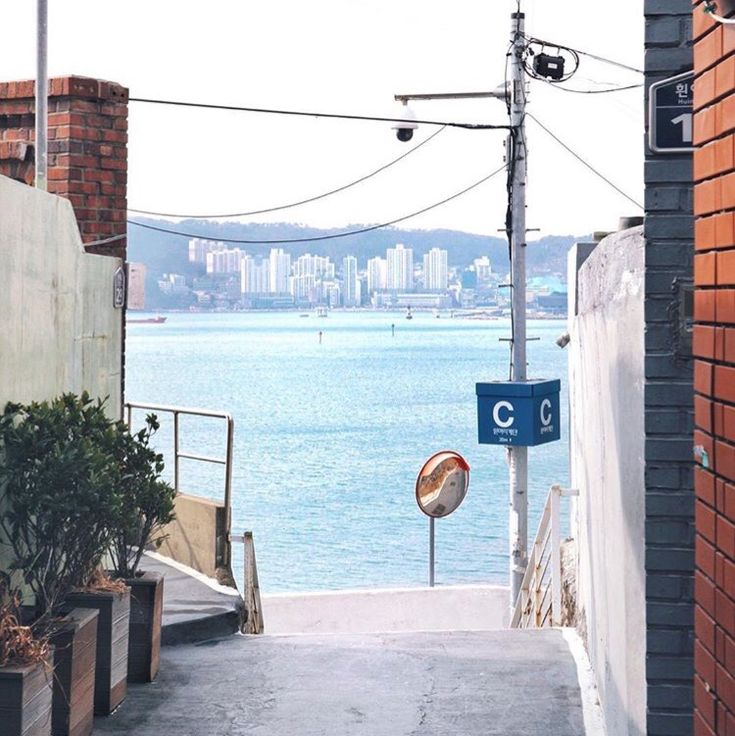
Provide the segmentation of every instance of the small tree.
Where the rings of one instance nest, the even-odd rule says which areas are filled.
[[[170,522],[173,518],[175,491],[169,484],[161,480],[161,474],[164,468],[163,456],[150,447],[151,438],[160,427],[156,415],[147,415],[144,428],[132,435],[122,422],[117,425],[111,449],[118,469],[116,493],[121,500],[121,513],[115,526],[110,550],[115,574],[122,578],[131,578],[135,576],[143,554],[150,543],[158,544],[164,539],[160,532],[162,526]]]
[[[106,416],[103,401],[92,401],[86,392],[79,397],[68,393],[52,401],[36,402],[26,405],[7,403],[0,420],[0,528],[12,552],[11,572],[19,572],[35,595],[38,619],[54,614],[66,595],[74,588],[86,585],[93,570],[97,567],[111,540],[111,524],[121,516],[122,505],[116,492],[117,468],[110,458],[108,448],[112,442],[117,426]]]

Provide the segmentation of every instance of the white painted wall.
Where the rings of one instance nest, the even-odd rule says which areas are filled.
[[[602,240],[577,270],[584,257],[584,245],[571,250],[569,258],[570,310],[569,320],[570,452],[572,486],[580,490],[575,517],[578,552],[578,603],[584,622],[581,627],[599,688],[608,736],[643,736],[646,732],[644,524],[644,422],[643,399],[644,365],[644,243],[641,227],[612,235]]]
[[[26,402],[53,398],[64,392],[86,390],[94,397],[109,397],[109,412],[118,417],[120,404],[122,312],[113,308],[113,274],[122,262],[115,258],[85,254],[71,204],[66,200],[0,176],[0,258],[2,281],[0,292],[0,409],[9,401]]]

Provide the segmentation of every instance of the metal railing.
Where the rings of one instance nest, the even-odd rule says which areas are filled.
[[[253,533],[248,531],[241,535],[230,535],[231,542],[243,543],[244,563],[242,596],[246,614],[242,632],[252,634],[262,634],[264,630],[264,625],[256,560]]]
[[[171,414],[173,418],[173,448],[174,454],[173,485],[177,493],[180,492],[180,459],[187,459],[207,463],[223,465],[225,469],[224,494],[224,504],[229,514],[231,508],[232,486],[232,470],[234,430],[234,420],[229,413],[192,408],[164,405],[146,404],[127,402],[124,406],[126,413],[128,426],[132,427],[132,414],[135,409],[144,411]],[[213,457],[182,452],[180,448],[180,418],[182,416],[196,416],[224,420],[226,424],[226,452],[224,458]]]
[[[561,498],[579,495],[577,490],[562,489],[559,485],[553,485],[548,494],[536,536],[530,552],[528,563],[519,594],[512,616],[511,628],[537,628],[561,625],[562,618],[561,595],[562,588],[561,577]]]

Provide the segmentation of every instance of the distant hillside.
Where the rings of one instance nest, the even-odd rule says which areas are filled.
[[[278,245],[293,256],[311,253],[328,256],[339,265],[344,255],[355,255],[358,259],[359,268],[364,268],[368,259],[379,255],[384,257],[386,248],[402,243],[413,248],[416,259],[433,247],[441,247],[448,251],[450,265],[466,267],[477,257],[488,255],[494,270],[504,272],[508,270],[508,256],[507,245],[504,239],[450,230],[408,230],[390,228],[338,239]],[[214,240],[227,238],[261,241],[256,244],[230,244],[254,255],[266,255],[273,246],[266,241],[281,239],[321,237],[340,232],[344,229],[323,230],[289,223],[259,224],[221,223],[203,220],[186,220],[173,225],[166,221],[143,218],[135,218],[148,224],[183,231]],[[188,238],[144,229],[131,225],[129,229],[128,258],[132,261],[145,263],[150,277],[157,277],[163,273],[194,273],[188,262]],[[530,273],[549,272],[566,273],[566,252],[580,237],[568,236],[548,236],[529,244],[527,260]],[[345,229],[359,229],[365,225],[350,225]]]

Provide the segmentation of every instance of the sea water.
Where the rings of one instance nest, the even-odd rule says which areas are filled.
[[[410,321],[400,312],[332,312],[325,318],[293,312],[171,313],[164,324],[129,324],[127,330],[126,397],[128,401],[204,408],[230,412],[235,420],[232,519],[233,533],[254,532],[261,589],[266,592],[425,585],[428,577],[428,520],[416,506],[414,488],[417,473],[428,456],[445,448],[459,451],[471,465],[469,492],[460,510],[436,523],[436,584],[508,583],[508,467],[504,448],[478,445],[475,382],[509,378],[508,320],[477,320],[416,312]],[[562,378],[562,440],[530,450],[529,537],[532,541],[549,485],[568,482],[567,441],[566,355],[553,341],[566,328],[563,321],[530,321],[528,342],[529,378]],[[184,418],[181,422],[181,450],[186,453],[224,457],[224,422]],[[222,467],[181,460],[180,490],[222,498]],[[167,478],[171,479],[172,422],[163,415],[158,443],[167,460]],[[239,580],[243,567],[238,547],[233,548],[233,567]]]

